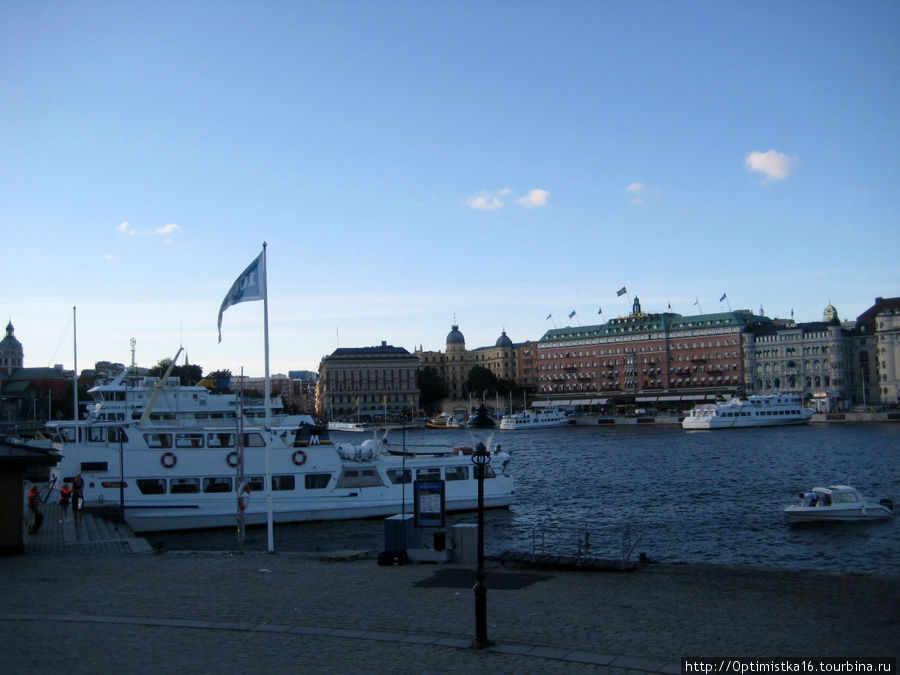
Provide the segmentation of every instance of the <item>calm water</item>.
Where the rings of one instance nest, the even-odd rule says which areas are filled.
[[[845,572],[897,573],[897,556],[900,551],[900,524],[897,517],[885,522],[789,525],[782,511],[797,493],[818,485],[850,483],[872,502],[886,496],[900,503],[900,425],[815,425],[797,427],[687,432],[677,428],[601,428],[585,427],[505,432],[429,431],[410,432],[409,441],[473,445],[479,438],[501,443],[512,454],[517,494],[511,509],[486,512],[486,552],[530,551],[536,527],[566,532],[582,526],[591,532],[592,556],[614,558],[621,554],[624,530],[643,533],[635,549],[659,561],[819,568]],[[379,519],[343,522],[276,525],[275,551],[331,551],[341,549],[383,549],[383,524]],[[237,546],[234,531],[166,533],[149,537],[170,549],[229,550]],[[245,540],[245,550],[267,550],[266,527],[250,529]],[[450,516],[449,523],[475,521],[474,513]]]

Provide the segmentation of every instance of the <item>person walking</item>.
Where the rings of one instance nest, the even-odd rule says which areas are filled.
[[[69,518],[69,508],[72,497],[72,489],[67,481],[60,490],[59,504],[60,510],[60,523],[68,522]]]
[[[80,524],[82,521],[84,501],[83,494],[84,481],[80,473],[75,476],[73,483],[72,496],[72,502],[73,520],[76,525]]]
[[[28,495],[27,503],[29,512],[28,517],[28,528],[27,532],[34,535],[39,529],[43,520],[43,515],[40,510],[42,500],[37,485],[32,485]]]

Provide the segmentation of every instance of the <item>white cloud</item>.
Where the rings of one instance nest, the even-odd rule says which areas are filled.
[[[645,185],[637,182],[633,182],[626,187],[624,190],[632,195],[631,203],[637,206],[642,206],[644,203],[643,195],[646,189]]]
[[[782,180],[788,177],[800,164],[799,160],[796,156],[792,158],[782,153],[772,150],[765,152],[754,151],[747,155],[745,159],[745,166],[750,171],[761,173],[765,176],[765,180]]]
[[[127,222],[122,222],[117,228],[118,231],[129,236],[136,236],[141,237],[155,235],[165,236],[182,230],[177,224],[172,223],[161,226],[151,230],[138,230]],[[164,243],[172,243],[172,239],[166,239]]]
[[[113,258],[112,254],[107,254],[103,257],[107,260],[112,260]]]
[[[503,207],[504,203],[501,198],[510,194],[512,190],[505,188],[498,191],[482,190],[466,200],[466,205],[474,209],[491,211],[499,209]]]
[[[526,195],[515,202],[525,208],[533,208],[546,206],[549,197],[551,193],[549,191],[540,189],[532,189]]]

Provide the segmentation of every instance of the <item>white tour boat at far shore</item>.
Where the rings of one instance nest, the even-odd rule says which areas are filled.
[[[356,422],[329,421],[327,425],[328,431],[351,432],[358,433],[371,431],[374,427],[368,423]]]
[[[855,488],[845,485],[835,485],[828,487],[816,487],[809,492],[799,495],[799,502],[784,509],[785,513],[792,522],[829,522],[860,521],[890,518],[893,514],[893,502],[889,499],[883,499],[877,504],[868,503]]]
[[[694,407],[682,422],[682,428],[690,430],[699,430],[754,427],[780,426],[807,423],[812,417],[814,410],[802,407],[800,397],[793,394],[763,394],[750,396],[746,399],[731,398],[714,404],[705,404]]]
[[[557,427],[575,424],[575,419],[570,417],[565,408],[550,406],[546,407],[536,407],[503,417],[500,422],[499,429],[504,430],[531,429]]]

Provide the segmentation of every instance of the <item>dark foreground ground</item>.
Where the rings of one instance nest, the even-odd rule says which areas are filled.
[[[470,649],[474,633],[473,570],[456,565],[378,566],[373,559],[321,560],[299,555],[191,553],[143,554],[110,553],[99,555],[28,555],[0,559],[0,668],[3,672],[132,673],[277,672],[465,673],[680,672],[681,657],[897,657],[900,640],[900,577],[693,565],[649,564],[631,573],[566,572],[490,566],[487,573],[488,637],[496,644],[489,650]]]

